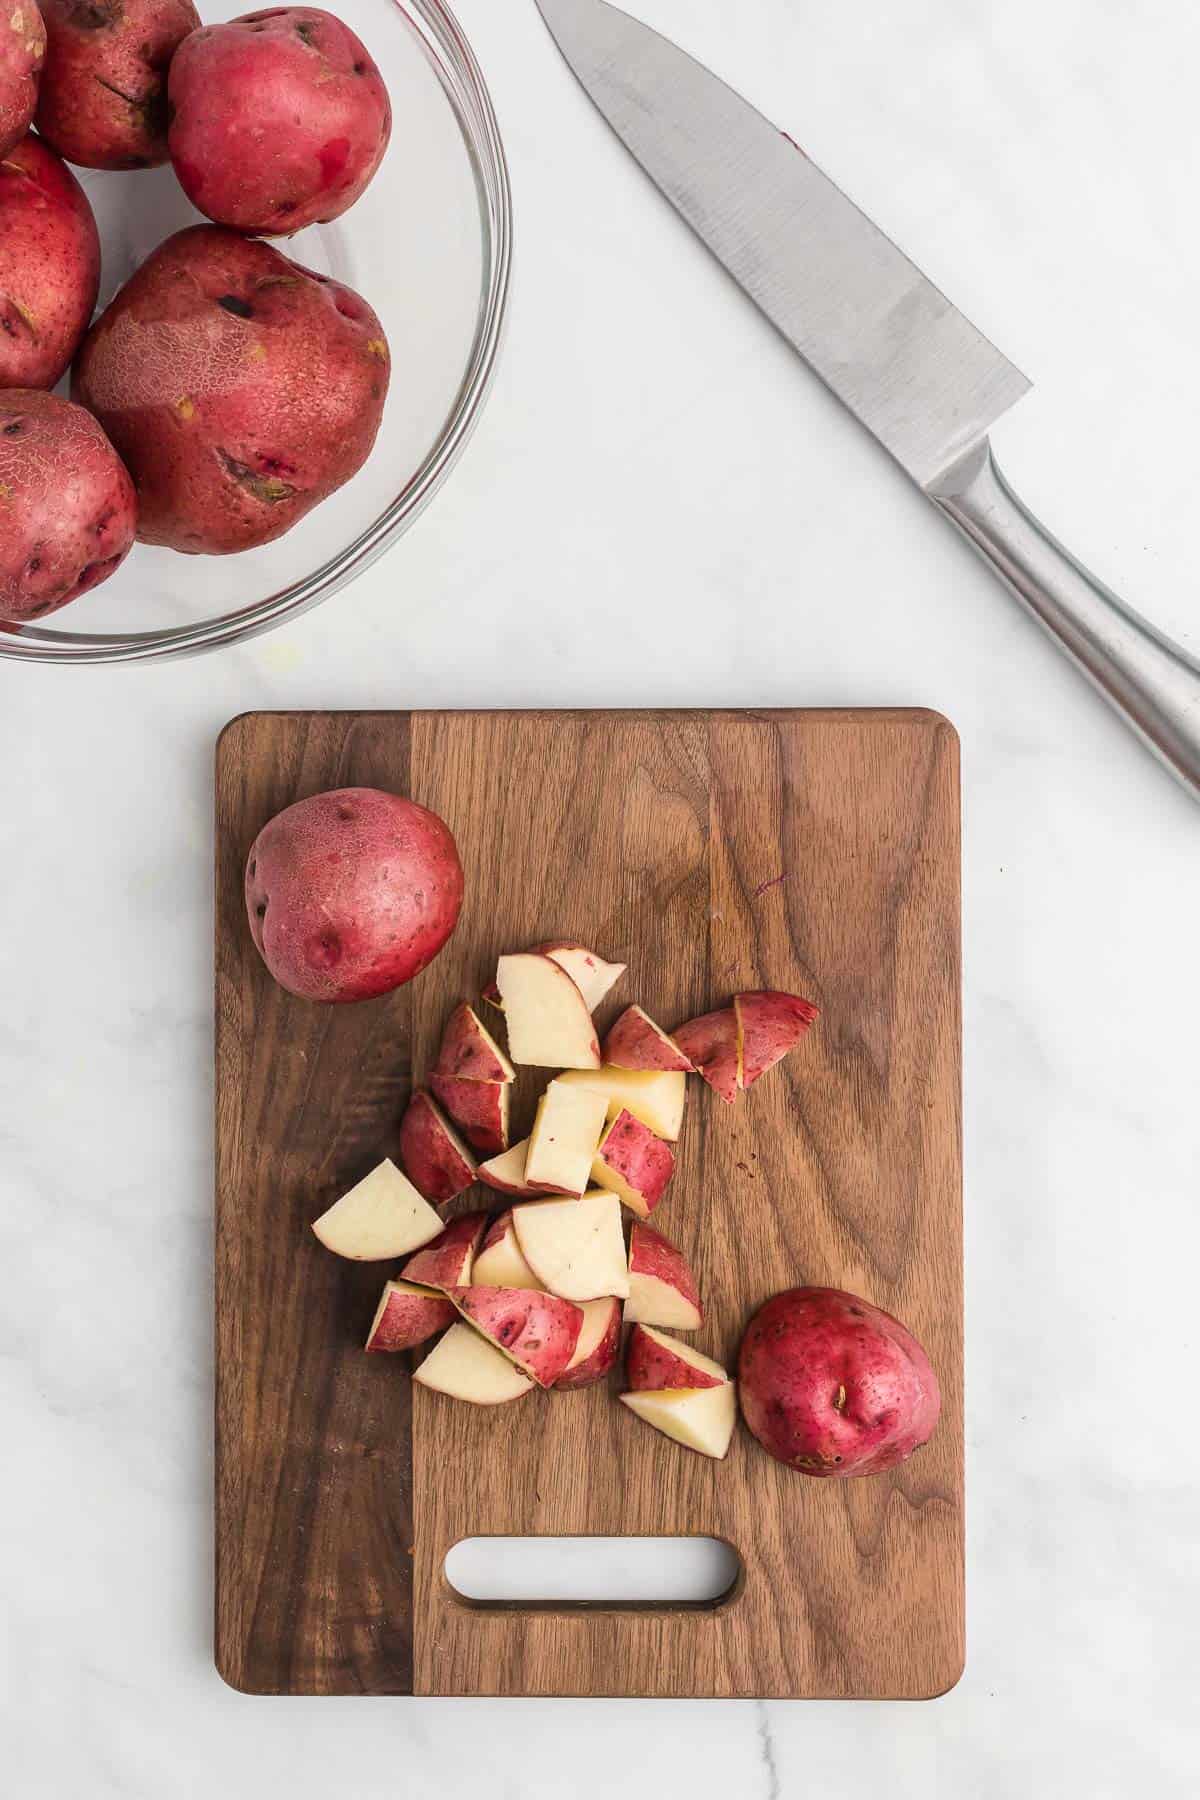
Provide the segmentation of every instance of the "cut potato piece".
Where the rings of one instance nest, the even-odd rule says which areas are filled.
[[[370,1352],[399,1352],[419,1345],[454,1321],[455,1309],[442,1293],[404,1280],[393,1280],[386,1283],[366,1340],[365,1349]]]
[[[320,1242],[334,1253],[351,1260],[387,1260],[408,1254],[441,1235],[445,1226],[418,1191],[391,1161],[386,1159],[314,1221],[311,1227]]]
[[[624,1393],[619,1398],[635,1414],[678,1443],[717,1460],[726,1457],[736,1421],[736,1391],[734,1382],[727,1381],[716,1387],[673,1389]]]
[[[476,1155],[493,1156],[505,1152],[509,1141],[510,1085],[434,1074],[429,1076],[429,1085],[437,1101]]]
[[[608,1296],[623,1298],[629,1293],[629,1275],[626,1259],[619,1200],[614,1193],[591,1193],[578,1200],[528,1202],[513,1209],[513,1221],[520,1250],[536,1277],[553,1294],[576,1303]]]
[[[629,1254],[630,1288],[625,1311],[626,1321],[682,1330],[697,1330],[703,1321],[703,1309],[697,1285],[689,1265],[681,1252],[660,1233],[644,1223],[635,1222],[631,1230]]]
[[[551,1387],[568,1367],[582,1328],[583,1316],[579,1307],[547,1292],[497,1288],[475,1285],[448,1290],[448,1297],[469,1322],[541,1387]]]
[[[494,1405],[513,1400],[529,1392],[535,1383],[466,1323],[456,1323],[440,1340],[414,1373],[414,1381],[440,1393],[478,1405]]]
[[[583,1303],[581,1307],[584,1317],[577,1346],[566,1371],[555,1383],[555,1390],[570,1390],[591,1385],[603,1379],[616,1361],[619,1350],[622,1315],[620,1301],[615,1298],[602,1298]]]
[[[476,1256],[471,1277],[471,1285],[527,1289],[535,1291],[543,1291],[542,1285],[528,1265],[519,1247],[513,1222],[513,1208],[500,1215],[489,1229]]]
[[[640,1218],[646,1218],[660,1202],[674,1171],[674,1152],[669,1144],[655,1136],[644,1124],[623,1108],[609,1127],[598,1148],[592,1164],[591,1179],[598,1186],[613,1192]]]
[[[633,1071],[606,1066],[594,1071],[571,1070],[558,1078],[560,1083],[581,1087],[605,1095],[609,1119],[614,1119],[625,1109],[659,1137],[671,1141],[678,1140],[686,1096],[686,1078],[681,1072]]]
[[[500,956],[497,968],[497,982],[506,1018],[510,1055],[517,1064],[567,1069],[591,1070],[600,1067],[599,1047],[591,1016],[580,990],[556,961],[537,952]]]
[[[733,1000],[737,1026],[740,1084],[747,1089],[796,1045],[818,1016],[818,1008],[798,995],[769,990],[736,994]]]
[[[695,1348],[652,1327],[637,1322],[632,1327],[626,1351],[626,1377],[628,1388],[634,1392],[717,1386],[729,1381],[728,1372],[719,1364]]]
[[[477,1171],[478,1180],[498,1192],[521,1197],[526,1197],[542,1191],[527,1184],[525,1175],[529,1138],[522,1140],[503,1153],[480,1164]]]
[[[561,1079],[551,1082],[539,1103],[526,1157],[525,1183],[534,1188],[581,1196],[587,1185],[592,1163],[605,1124],[606,1102],[603,1094],[565,1085]]]
[[[561,966],[581,992],[589,1011],[594,1011],[626,969],[624,963],[609,963],[584,946],[576,943],[560,941],[540,944],[534,947],[537,952],[549,956]]]
[[[475,1182],[476,1159],[427,1091],[420,1089],[413,1094],[402,1120],[399,1133],[399,1155],[406,1174],[426,1199],[436,1204],[444,1204],[467,1190]]]
[[[734,1101],[742,1084],[740,1039],[734,1007],[730,1006],[696,1018],[677,1028],[672,1035],[710,1087],[728,1104]]]
[[[400,1275],[404,1281],[435,1289],[470,1284],[473,1260],[487,1225],[487,1214],[483,1211],[474,1211],[457,1216],[448,1223],[444,1232],[435,1242],[419,1251],[405,1263]]]
[[[610,1030],[604,1042],[602,1053],[605,1064],[630,1070],[692,1072],[693,1064],[669,1035],[660,1028],[640,1006],[634,1005],[621,1014]]]
[[[509,1083],[516,1077],[513,1066],[473,1009],[463,1001],[453,1011],[444,1031],[438,1057],[432,1071],[433,1075],[491,1083]]]

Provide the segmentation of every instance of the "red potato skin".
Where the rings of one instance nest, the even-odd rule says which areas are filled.
[[[609,1129],[598,1153],[603,1163],[639,1195],[648,1214],[657,1207],[674,1173],[675,1157],[671,1145],[656,1137],[642,1122],[623,1109]]]
[[[131,548],[136,533],[136,502],[131,480],[97,422],[84,410],[41,390],[0,390],[0,620],[23,625],[45,617],[111,577]]]
[[[501,1349],[536,1383],[545,1388],[554,1386],[571,1359],[584,1319],[580,1307],[546,1293],[532,1290],[466,1286],[448,1290],[448,1296],[463,1316]]]
[[[614,1023],[603,1045],[602,1056],[603,1063],[631,1070],[661,1071],[689,1073],[694,1071],[694,1064],[666,1033],[662,1032],[639,1006],[633,1005],[626,1009]]]
[[[741,1086],[746,1090],[794,1047],[819,1015],[819,1009],[802,997],[778,991],[755,991],[736,995],[734,1001],[735,1016],[741,1033]]]
[[[502,1240],[512,1227],[512,1219],[513,1209],[510,1207],[499,1213],[486,1230],[479,1248],[480,1253]]]
[[[429,1077],[430,1089],[440,1105],[474,1151],[485,1158],[498,1154],[508,1147],[508,1084],[461,1079],[434,1074]]]
[[[191,0],[39,0],[48,38],[35,115],[37,132],[65,159],[80,166],[110,170],[146,168],[167,162],[167,68],[180,43],[202,22]]]
[[[629,1391],[644,1391],[686,1388],[704,1388],[723,1385],[720,1379],[686,1361],[683,1357],[665,1350],[651,1338],[643,1326],[636,1322],[632,1327],[626,1351],[626,1380]]]
[[[619,1353],[622,1313],[620,1301],[614,1298],[610,1304],[610,1318],[602,1336],[591,1353],[573,1368],[566,1370],[554,1383],[555,1391],[572,1391],[594,1385],[605,1378],[615,1363]]]
[[[0,163],[0,388],[53,388],[68,367],[84,333],[96,302],[100,271],[100,245],[94,217],[81,187],[58,156],[31,134],[9,149]]]
[[[444,1031],[437,1060],[433,1072],[440,1076],[484,1083],[506,1083],[513,1079],[513,1069],[503,1061],[478,1017],[468,1003],[462,1001],[453,1011]]]
[[[701,1016],[677,1028],[671,1035],[683,1054],[691,1059],[694,1067],[722,1100],[731,1103],[736,1099],[740,1084],[740,1062],[738,1051],[736,1014],[731,1006]]]
[[[399,1158],[405,1174],[427,1201],[434,1205],[445,1204],[467,1190],[475,1181],[475,1166],[465,1160],[447,1131],[445,1119],[428,1093],[419,1089],[413,1094],[401,1122],[398,1143]]]
[[[175,234],[159,247],[126,283],[87,334],[76,365],[72,394],[98,416],[125,461],[139,490],[140,539],[188,553],[229,554],[274,541],[355,474],[366,461],[377,435],[388,387],[389,353],[378,317],[354,291],[299,266],[268,245],[216,227],[200,225]]]
[[[411,980],[437,956],[457,925],[463,894],[463,872],[451,830],[435,813],[404,797],[369,788],[342,788],[311,796],[279,812],[259,833],[247,859],[245,890],[251,935],[271,975],[291,993],[316,1002],[349,1003],[379,996]]]
[[[688,1262],[676,1246],[655,1229],[640,1221],[632,1225],[629,1248],[629,1271],[657,1278],[682,1293],[694,1306],[702,1320],[703,1307],[698,1287]]]
[[[437,1332],[453,1323],[457,1313],[452,1304],[440,1296],[422,1296],[391,1293],[389,1297],[387,1308],[365,1345],[367,1352],[400,1352],[421,1345]]]
[[[401,1268],[401,1279],[412,1283],[438,1289],[470,1284],[472,1263],[481,1243],[487,1222],[487,1213],[482,1210],[462,1214],[449,1221],[442,1236],[416,1252]]]
[[[921,1345],[896,1318],[852,1294],[831,1288],[801,1287],[776,1295],[757,1312],[746,1331],[739,1356],[739,1398],[745,1422],[764,1449],[776,1459],[810,1476],[839,1478],[877,1474],[903,1461],[931,1437],[941,1409],[937,1379]]]
[[[391,130],[391,106],[381,74],[362,43],[342,21],[318,8],[290,7],[257,12],[195,32],[177,51],[169,71],[169,150],[178,178],[192,204],[214,221],[247,232],[284,234],[339,217],[358,199],[376,172],[386,150]]]
[[[46,49],[46,28],[36,0],[12,0],[0,13],[0,158],[25,136],[32,122],[37,101],[39,80]]]

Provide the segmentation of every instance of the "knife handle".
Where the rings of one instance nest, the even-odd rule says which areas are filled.
[[[1138,615],[1072,556],[1020,501],[997,468],[986,438],[936,481],[928,495],[978,553],[1169,770],[1200,799],[1200,664]]]

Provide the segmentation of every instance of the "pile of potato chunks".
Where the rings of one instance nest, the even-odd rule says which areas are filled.
[[[564,941],[501,957],[485,999],[504,1014],[507,1054],[472,1005],[459,1003],[449,1019],[426,1085],[414,1091],[399,1130],[399,1167],[387,1159],[316,1221],[313,1229],[326,1247],[351,1258],[410,1255],[396,1279],[387,1281],[367,1338],[368,1351],[407,1351],[449,1328],[415,1371],[419,1384],[461,1400],[492,1406],[540,1389],[577,1389],[604,1379],[619,1357],[622,1325],[630,1325],[623,1404],[669,1437],[712,1458],[725,1457],[736,1420],[736,1384],[721,1366],[669,1332],[697,1331],[705,1314],[696,1280],[682,1252],[649,1222],[668,1190],[685,1109],[687,1076],[697,1072],[728,1102],[796,1045],[817,1012],[798,996],[773,992],[738,994],[729,1006],[667,1033],[635,1004],[622,1013],[600,1045],[591,1014],[625,970],[581,945]],[[516,1064],[556,1070],[539,1102],[529,1138],[510,1143],[509,1100]],[[493,1219],[479,1209],[443,1224],[436,1211],[480,1182],[515,1202]],[[622,1206],[633,1216],[627,1250]]]
[[[0,16],[0,620],[19,625],[42,619],[111,577],[136,539],[192,554],[226,554],[273,542],[359,470],[374,446],[388,389],[390,353],[379,318],[359,294],[290,260],[262,239],[340,217],[360,197],[380,166],[391,132],[391,106],[380,71],[359,39],[335,15],[313,7],[277,7],[207,28],[187,0],[10,0]],[[177,232],[151,254],[89,328],[100,282],[102,248],[91,206],[66,162],[104,171],[149,168],[169,160],[188,199],[212,222]],[[71,367],[71,400],[49,394]]]

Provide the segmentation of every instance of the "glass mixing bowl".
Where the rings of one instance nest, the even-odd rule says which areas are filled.
[[[58,663],[113,663],[179,656],[259,634],[329,598],[369,566],[406,530],[446,478],[474,426],[493,376],[507,300],[511,253],[511,196],[502,142],[482,74],[456,20],[441,0],[338,0],[337,13],[365,43],[384,75],[393,105],[393,133],[386,159],[362,198],[338,221],[274,241],[285,254],[360,291],[384,322],[393,361],[389,395],[377,444],[364,469],[282,538],[262,548],[226,557],[189,556],[138,543],[115,576],[39,626],[0,627],[0,657]],[[76,170],[97,216],[103,248],[101,308],[163,238],[198,219],[169,168],[126,174]],[[249,0],[204,5],[206,23],[240,15]]]

